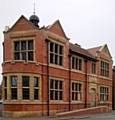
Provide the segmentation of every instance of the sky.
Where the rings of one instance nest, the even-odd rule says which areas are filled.
[[[29,17],[33,14],[34,10],[34,1],[35,1],[35,12],[38,17],[39,17],[40,21],[39,25],[41,26],[41,27],[45,25],[46,26],[51,24],[57,20],[59,20],[65,32],[67,37],[70,38],[71,43],[77,43],[81,45],[81,47],[86,48],[90,48],[100,46],[106,44],[107,44],[114,61],[115,59],[115,8],[115,0],[5,0],[0,0],[0,49],[0,64],[2,64],[3,50],[2,45],[3,39],[4,41],[3,33],[5,26],[7,26],[11,27],[19,18],[22,15],[29,19]],[[2,66],[0,66],[0,73],[2,73]],[[2,80],[2,76],[0,74],[0,81]],[[113,61],[113,65],[115,65],[115,64]]]

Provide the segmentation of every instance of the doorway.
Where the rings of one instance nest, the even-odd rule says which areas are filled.
[[[96,89],[95,88],[91,88],[90,95],[90,107],[95,107],[96,105]]]

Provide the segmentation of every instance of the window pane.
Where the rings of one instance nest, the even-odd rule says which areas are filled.
[[[78,69],[78,58],[76,58],[76,69]]]
[[[4,92],[4,99],[7,99],[7,89],[5,87]]]
[[[51,79],[50,82],[50,89],[53,89],[54,88],[53,84],[54,86],[54,80]]]
[[[33,51],[29,52],[28,53],[28,60],[34,61],[33,60]]]
[[[74,100],[74,92],[72,92],[72,100]]]
[[[11,76],[11,86],[13,87],[17,87],[17,76]]]
[[[78,88],[79,86],[78,91],[81,91],[81,84],[79,84]]]
[[[33,40],[29,40],[28,43],[28,50],[33,50]]]
[[[62,56],[63,52],[63,47],[61,46],[59,46],[59,54],[61,54]]]
[[[58,91],[55,91],[55,100],[58,100]]]
[[[63,63],[63,57],[61,56],[59,56],[59,65],[61,65],[62,67]]]
[[[15,53],[14,54],[14,59],[16,60],[20,60],[20,54],[21,53],[17,52]]]
[[[96,63],[92,63],[92,73],[95,74],[96,74]]]
[[[22,76],[22,86],[25,87],[29,87],[29,76]]]
[[[59,100],[62,100],[63,98],[63,92],[61,91],[59,91]]]
[[[75,58],[73,56],[72,58],[72,69],[74,69],[75,62]]]
[[[20,42],[19,41],[15,41],[14,44],[14,49],[15,51],[19,51],[20,49]]]
[[[21,41],[21,50],[26,50],[26,41]]]
[[[78,91],[78,86],[80,86],[76,83],[74,83],[75,87],[75,91]]]
[[[62,85],[62,81],[60,81],[59,84],[59,89],[62,90],[63,86]]]
[[[75,100],[78,100],[78,92],[76,92],[75,95]]]
[[[55,64],[58,64],[58,55],[55,55]]]
[[[50,90],[50,100],[53,100],[54,96],[54,91],[52,90]]]
[[[79,70],[83,69],[82,68],[82,61],[83,60],[79,59]]]
[[[4,87],[7,87],[7,77],[5,76],[3,77],[4,83]]]
[[[39,90],[38,89],[34,89],[34,99],[39,99]]]
[[[58,89],[58,82],[59,81],[55,80],[55,89]]]
[[[27,56],[26,52],[22,52],[21,55],[21,60],[27,60]]]
[[[74,92],[74,83],[72,83],[72,89]]]
[[[54,45],[51,41],[50,43],[50,51],[53,52],[53,50],[54,46],[53,48]]]
[[[29,88],[23,88],[23,99],[29,99]]]
[[[58,46],[59,45],[55,44],[55,53],[58,53]]]
[[[50,63],[53,63],[54,59],[53,61],[54,57],[53,53],[50,53]]]
[[[17,88],[11,88],[11,99],[17,99]]]
[[[39,87],[38,77],[34,77],[34,87]]]

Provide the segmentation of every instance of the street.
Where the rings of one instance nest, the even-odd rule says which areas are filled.
[[[115,120],[115,111],[114,111],[110,113],[97,114],[95,115],[78,116],[64,117],[57,118],[55,117],[41,117],[27,118],[2,118],[1,116],[0,120],[100,120],[98,119],[105,120]]]

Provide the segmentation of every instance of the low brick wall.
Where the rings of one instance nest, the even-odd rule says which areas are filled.
[[[62,117],[75,116],[88,115],[99,113],[111,112],[110,111],[112,110],[107,106],[98,106],[100,107],[95,107],[83,109],[71,111],[61,113],[57,113],[56,116],[58,117]]]

